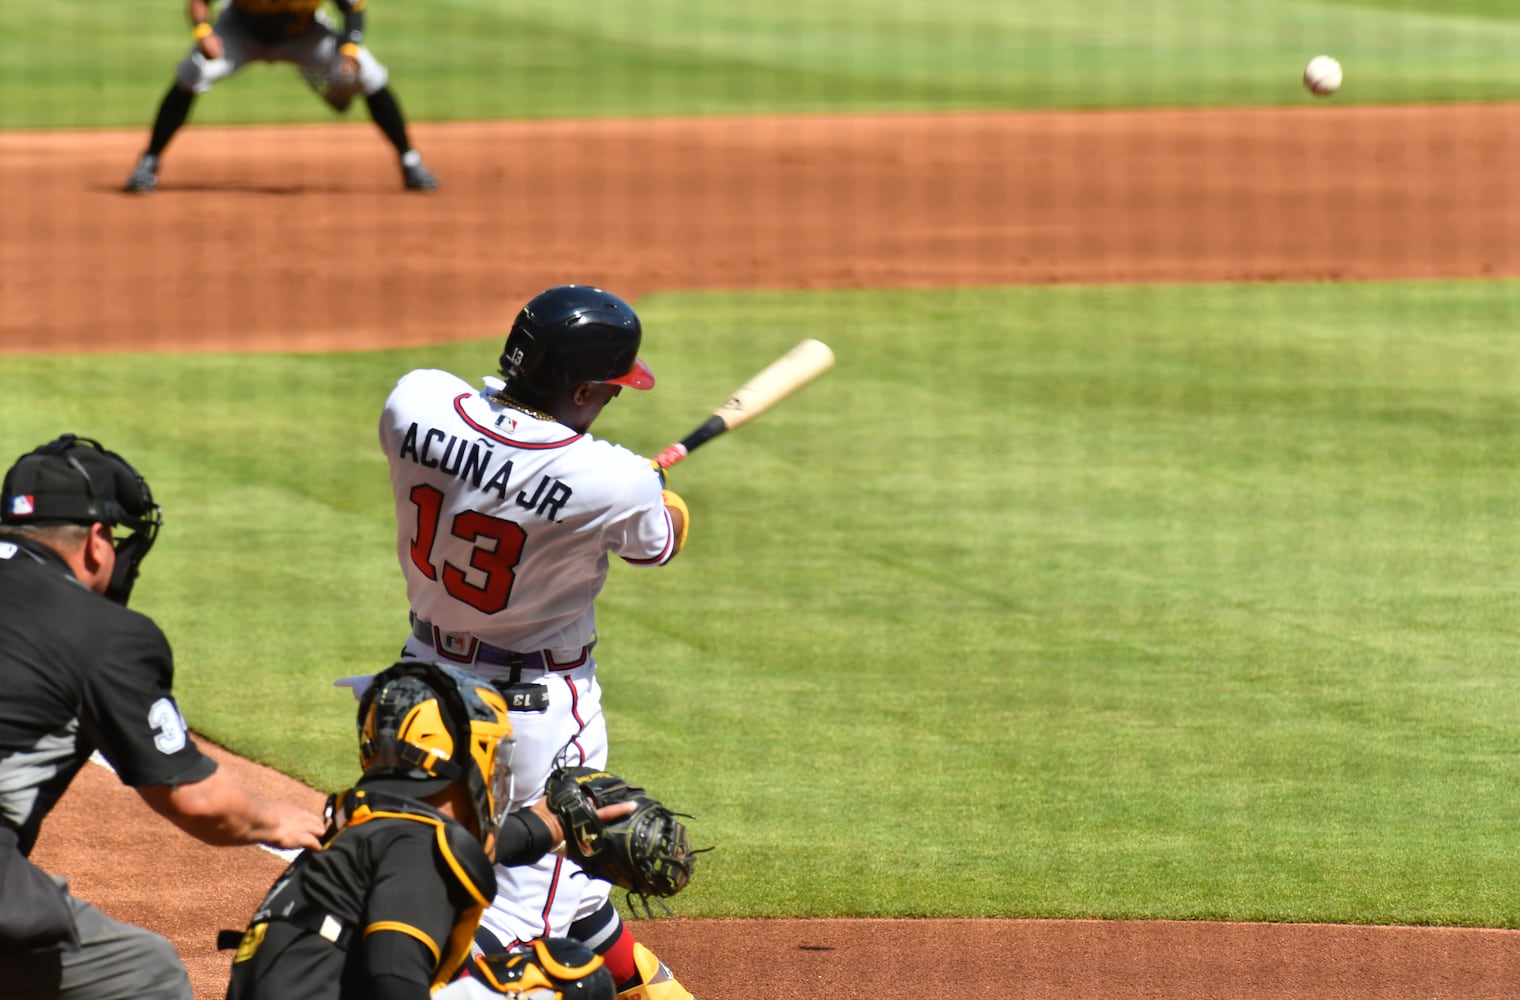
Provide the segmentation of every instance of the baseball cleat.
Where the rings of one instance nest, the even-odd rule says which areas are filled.
[[[403,164],[402,169],[404,186],[407,190],[420,191],[434,191],[440,186],[436,177],[420,160],[411,164]]]
[[[149,193],[155,190],[158,182],[156,157],[144,156],[140,160],[124,184],[123,191],[127,193]]]

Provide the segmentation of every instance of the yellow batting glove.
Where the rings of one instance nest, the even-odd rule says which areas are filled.
[[[665,506],[680,512],[682,520],[677,539],[676,550],[680,551],[684,546],[687,538],[690,522],[689,510],[684,500],[677,493],[665,488],[662,492],[662,499]]]

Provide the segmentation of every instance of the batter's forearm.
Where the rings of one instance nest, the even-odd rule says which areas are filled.
[[[210,0],[187,0],[187,16],[192,26],[209,22],[211,17],[211,5]]]

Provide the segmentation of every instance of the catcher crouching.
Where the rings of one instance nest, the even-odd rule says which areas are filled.
[[[223,932],[218,945],[236,949],[226,1000],[424,1000],[444,988],[469,961],[470,986],[508,995],[529,995],[539,978],[573,985],[555,992],[584,1000],[611,1000],[615,986],[600,956],[567,939],[531,943],[504,956],[470,956],[478,922],[497,891],[493,864],[530,864],[554,849],[584,855],[586,871],[645,896],[672,896],[690,881],[692,853],[680,820],[637,788],[603,772],[580,783],[566,773],[531,807],[508,813],[512,795],[512,728],[505,699],[490,683],[461,670],[420,661],[403,661],[376,675],[361,697],[357,719],[363,774],[354,787],[329,797],[321,850],[302,852],[278,878],[243,933]],[[646,951],[642,980],[621,996],[658,1000],[660,962]],[[563,842],[574,829],[575,846]]]

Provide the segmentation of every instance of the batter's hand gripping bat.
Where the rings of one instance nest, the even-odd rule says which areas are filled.
[[[752,377],[740,387],[700,425],[682,439],[663,450],[653,461],[665,470],[683,459],[694,449],[726,431],[739,427],[762,414],[827,371],[834,363],[834,354],[828,346],[815,339],[805,339]]]

